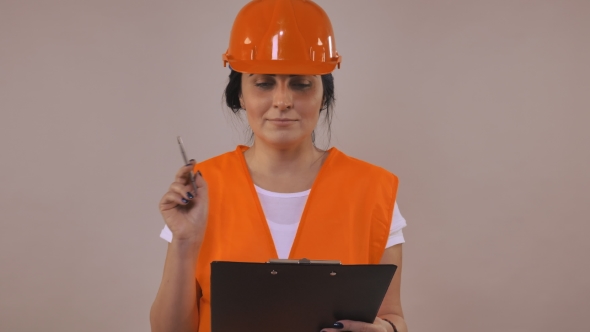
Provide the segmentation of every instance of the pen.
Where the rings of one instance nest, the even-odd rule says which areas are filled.
[[[189,161],[186,155],[186,154],[181,136],[177,136],[177,139],[181,152],[185,165],[189,165]],[[197,194],[197,188],[194,175],[193,172],[192,168],[190,171],[190,178],[195,194],[196,196]]]

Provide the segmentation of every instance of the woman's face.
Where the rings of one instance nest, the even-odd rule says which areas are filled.
[[[302,143],[306,140],[311,140],[311,135],[318,122],[320,110],[322,106],[323,90],[321,76],[285,75],[244,74],[242,76],[242,94],[240,98],[241,105],[246,111],[248,122],[254,133],[256,140],[261,140],[278,148],[285,148]]]

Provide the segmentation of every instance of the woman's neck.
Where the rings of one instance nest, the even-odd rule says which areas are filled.
[[[268,145],[263,142],[254,142],[253,146],[244,152],[244,156],[254,183],[260,187],[270,191],[281,192],[295,192],[307,190],[311,187],[327,154],[323,151],[315,147],[311,141],[289,148],[278,148]]]

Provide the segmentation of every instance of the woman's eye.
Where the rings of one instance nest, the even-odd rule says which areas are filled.
[[[295,88],[300,89],[305,89],[310,87],[312,85],[308,83],[295,83],[293,84],[292,84]]]
[[[258,82],[260,83],[255,83],[255,86],[262,88],[268,88],[272,86],[273,84],[274,83],[266,82]]]

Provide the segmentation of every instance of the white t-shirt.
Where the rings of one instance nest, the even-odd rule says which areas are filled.
[[[268,191],[257,186],[255,186],[264,213],[276,248],[279,260],[288,258],[299,224],[310,190],[294,193],[279,193]],[[403,235],[402,230],[407,224],[400,212],[396,201],[394,206],[393,219],[391,224],[389,236],[386,247],[390,247],[405,242]],[[172,240],[172,233],[166,225],[159,236],[170,243]]]

